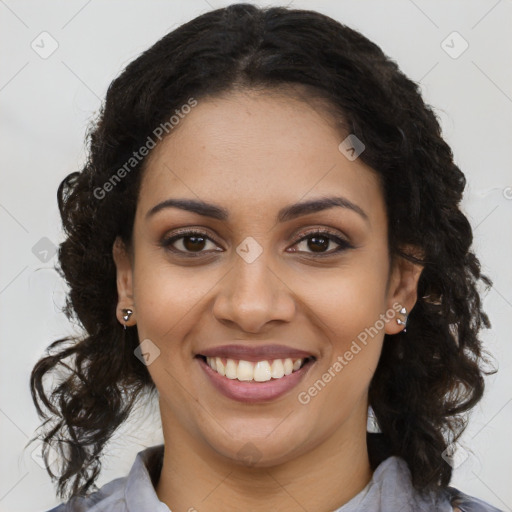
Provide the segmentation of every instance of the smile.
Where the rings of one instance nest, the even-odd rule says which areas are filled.
[[[279,398],[292,391],[306,376],[316,361],[316,357],[272,359],[251,361],[199,355],[195,358],[208,382],[220,393],[231,400],[248,403],[257,403],[270,402]]]
[[[300,369],[310,358],[298,358],[294,359],[290,358],[258,361],[254,362],[243,360],[236,360],[228,358],[214,357],[206,357],[206,361],[209,367],[220,375],[232,380],[262,382],[270,381],[272,379],[280,379]]]

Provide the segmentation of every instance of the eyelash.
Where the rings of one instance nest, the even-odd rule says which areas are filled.
[[[294,245],[314,237],[316,235],[323,235],[323,237],[338,244],[339,247],[329,252],[321,253],[314,253],[312,252],[306,253],[319,258],[331,256],[333,255],[354,247],[347,241],[341,238],[329,230],[321,229],[316,229],[316,230],[301,234],[299,239],[292,245]],[[181,256],[190,257],[200,257],[204,255],[204,251],[196,252],[196,253],[179,250],[171,247],[174,242],[183,238],[196,235],[216,243],[206,232],[198,230],[189,230],[180,232],[168,237],[164,237],[159,244],[163,248]],[[303,251],[295,251],[299,253]]]

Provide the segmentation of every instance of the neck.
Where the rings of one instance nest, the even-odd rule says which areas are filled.
[[[330,512],[347,503],[367,485],[372,475],[366,444],[366,429],[358,429],[362,433],[355,438],[351,428],[349,437],[341,431],[335,433],[322,444],[299,456],[282,464],[264,467],[248,467],[220,455],[211,448],[179,428],[174,424],[170,432],[164,430],[165,446],[163,465],[156,491],[160,500],[166,504],[172,512],[190,511],[213,512],[233,512],[246,509],[252,512],[266,512],[270,510],[279,510],[283,512],[302,512],[307,509],[321,512]]]

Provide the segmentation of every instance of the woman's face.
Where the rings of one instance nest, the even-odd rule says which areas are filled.
[[[338,132],[321,109],[284,95],[241,92],[199,101],[165,140],[153,149],[142,182],[133,231],[133,258],[115,248],[114,253],[118,270],[119,308],[132,307],[148,369],[159,393],[164,433],[193,445],[202,454],[267,466],[280,463],[314,450],[366,435],[367,391],[380,356],[384,333],[394,334],[400,331],[398,308],[404,306],[410,311],[416,299],[416,283],[420,272],[402,263],[390,269],[387,241],[387,219],[383,195],[374,172],[359,159],[348,158],[338,147],[346,136]],[[169,200],[186,202],[190,207],[172,206]],[[333,197],[331,205],[316,203]]]

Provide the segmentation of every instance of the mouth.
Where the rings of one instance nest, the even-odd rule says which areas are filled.
[[[229,399],[240,402],[254,404],[271,402],[291,392],[306,376],[316,361],[315,356],[259,359],[253,356],[251,362],[246,359],[235,359],[210,355],[198,354],[194,357],[206,378],[207,385],[211,384],[213,389]]]
[[[314,362],[315,357],[311,356],[304,358],[286,358],[268,359],[256,361],[239,360],[221,357],[212,357],[199,354],[196,357],[200,359],[212,370],[221,376],[231,380],[237,380],[241,382],[251,382],[255,383],[266,382],[273,380],[279,380],[293,373],[297,372],[310,363]]]

